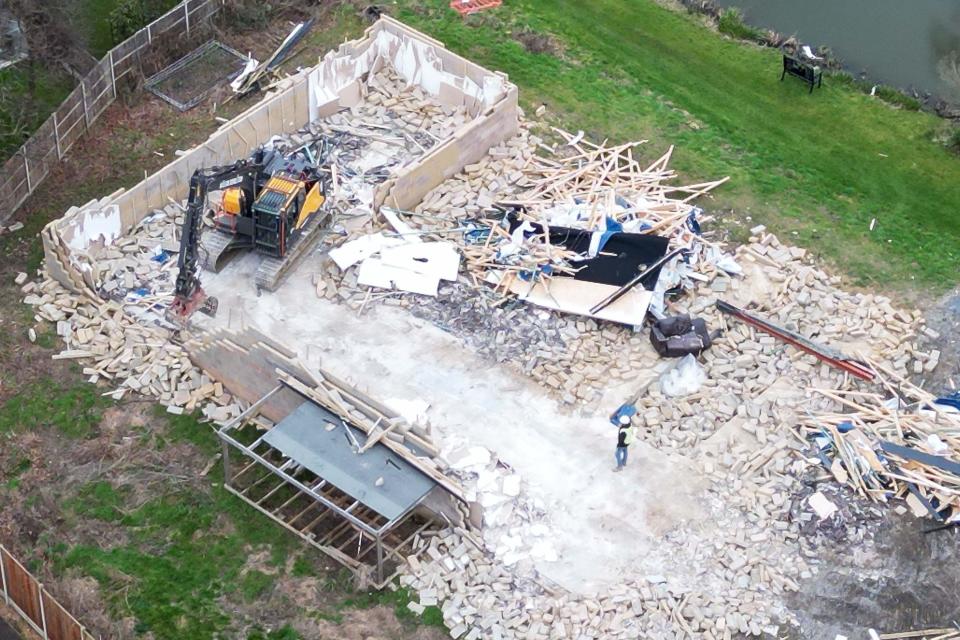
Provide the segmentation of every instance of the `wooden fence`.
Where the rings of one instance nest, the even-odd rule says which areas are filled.
[[[162,52],[156,43],[169,42],[173,38],[187,37],[209,23],[209,19],[220,9],[221,0],[185,0],[168,12],[108,52],[86,76],[60,106],[29,139],[0,169],[0,223],[5,222],[38,186],[68,151],[89,129],[106,108],[118,98],[118,86],[129,77],[144,77],[143,60],[155,52]],[[165,60],[164,66],[173,61]]]
[[[48,593],[39,581],[26,570],[21,563],[14,558],[6,548],[0,545],[0,585],[5,603],[19,613],[44,640],[98,640],[88,631]]]

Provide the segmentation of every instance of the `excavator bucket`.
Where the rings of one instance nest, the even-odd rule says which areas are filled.
[[[295,225],[294,229],[300,229],[314,213],[316,213],[325,202],[325,197],[321,189],[321,184],[318,180],[313,186],[308,193]]]

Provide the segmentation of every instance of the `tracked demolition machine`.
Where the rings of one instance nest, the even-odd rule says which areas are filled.
[[[217,273],[226,263],[228,256],[241,249],[255,249],[262,257],[254,282],[258,289],[274,290],[291,266],[314,245],[320,230],[332,217],[325,205],[324,172],[308,158],[296,153],[285,156],[276,150],[259,148],[249,157],[231,165],[198,169],[191,178],[188,201],[182,231],[174,300],[167,313],[168,320],[181,324],[196,310],[212,316],[216,313],[217,301],[203,292],[199,275],[201,266]],[[214,192],[222,192],[220,202],[214,211],[213,227],[204,232],[204,219],[208,195]]]

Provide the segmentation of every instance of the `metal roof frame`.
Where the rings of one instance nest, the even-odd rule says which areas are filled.
[[[438,519],[428,518],[421,524],[417,508],[436,489],[436,485],[390,519],[386,517],[272,446],[266,437],[268,431],[258,435],[253,441],[245,442],[238,431],[250,423],[262,423],[259,413],[263,405],[287,386],[279,384],[245,411],[219,429],[217,433],[222,442],[224,471],[224,488],[346,566],[356,574],[370,579],[369,570],[375,570],[374,585],[382,589],[395,575],[406,555],[415,554],[416,537],[433,525],[441,525]],[[231,465],[230,449],[235,450],[250,462],[237,472]],[[395,558],[398,567],[387,575],[385,564]],[[309,513],[314,519],[303,519]],[[304,401],[319,406],[308,398]],[[313,476],[310,480],[304,480],[305,475]],[[349,548],[355,543],[355,553]]]

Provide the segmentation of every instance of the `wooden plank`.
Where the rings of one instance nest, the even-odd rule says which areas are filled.
[[[83,640],[83,633],[81,625],[49,594],[44,590],[41,595],[43,599],[43,608],[48,638],[52,640]]]

